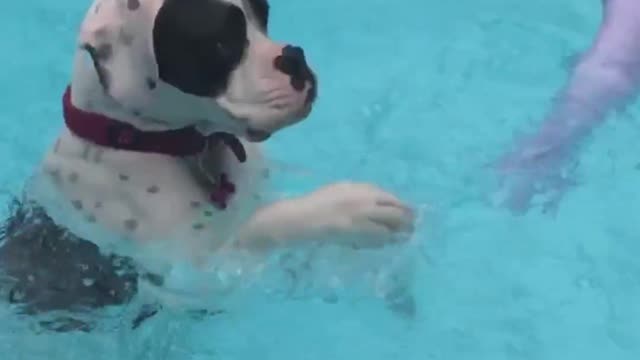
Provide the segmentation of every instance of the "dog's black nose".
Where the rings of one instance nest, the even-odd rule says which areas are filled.
[[[279,55],[274,61],[275,68],[287,75],[291,77],[291,86],[298,91],[304,90],[306,81],[311,81],[313,77],[311,71],[308,66],[305,57],[304,52],[302,48],[290,45],[286,45],[283,49],[282,55]]]

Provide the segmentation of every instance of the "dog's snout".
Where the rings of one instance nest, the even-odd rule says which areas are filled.
[[[274,61],[274,65],[276,69],[291,77],[291,84],[294,89],[298,91],[303,91],[305,87],[306,81],[313,81],[313,76],[309,67],[308,67],[303,49],[296,46],[288,45],[283,48],[282,54],[276,57]]]

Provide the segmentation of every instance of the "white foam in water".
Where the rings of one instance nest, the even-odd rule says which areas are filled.
[[[231,306],[241,296],[257,296],[275,299],[321,300],[332,302],[353,300],[362,297],[384,297],[390,287],[390,276],[399,273],[403,267],[411,267],[413,262],[420,258],[419,242],[415,239],[409,239],[404,244],[373,250],[352,250],[345,247],[324,245],[300,249],[283,250],[269,256],[257,255],[239,252],[227,252],[221,255],[213,255],[204,266],[197,269],[189,263],[174,263],[166,277],[162,290],[156,289],[152,290],[166,305],[175,307],[220,306]]]

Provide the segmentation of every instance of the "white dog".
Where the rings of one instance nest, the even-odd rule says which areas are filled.
[[[99,234],[137,244],[167,243],[197,264],[216,251],[246,250],[256,252],[320,241],[360,248],[376,247],[398,241],[398,234],[412,231],[414,219],[412,211],[394,196],[372,185],[347,182],[330,185],[302,197],[264,204],[262,184],[268,169],[257,144],[276,132],[305,118],[310,112],[316,96],[316,77],[307,64],[301,48],[274,42],[267,35],[269,8],[266,0],[97,0],[90,8],[82,25],[74,60],[72,81],[63,98],[65,128],[43,162],[43,171],[33,184],[30,195],[46,218],[64,226],[76,240],[91,239],[94,243]],[[27,270],[13,271],[24,278]]]

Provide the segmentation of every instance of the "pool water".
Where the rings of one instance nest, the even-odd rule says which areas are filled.
[[[491,203],[496,180],[484,166],[508,149],[517,133],[538,125],[556,89],[561,86],[574,56],[588,45],[600,20],[600,1],[568,0],[511,1],[359,0],[272,0],[271,37],[302,45],[320,78],[319,103],[309,120],[274,137],[266,147],[280,170],[276,192],[295,195],[331,181],[353,179],[377,183],[400,195],[412,205],[426,210],[415,237],[422,255],[415,281],[418,313],[412,322],[393,315],[372,298],[329,303],[312,299],[279,299],[246,296],[237,298],[233,312],[201,322],[165,312],[135,332],[117,328],[104,334],[37,334],[12,318],[0,324],[1,359],[85,359],[90,355],[100,359],[369,359],[435,360],[600,359],[630,360],[640,358],[640,238],[636,227],[640,206],[640,158],[638,106],[615,116],[596,131],[580,154],[579,186],[564,198],[555,217],[534,211],[518,218]],[[61,126],[60,93],[68,80],[76,30],[89,1],[33,1],[4,3],[0,33],[3,48],[0,107],[0,154],[4,161],[0,187],[5,197],[18,192]]]

